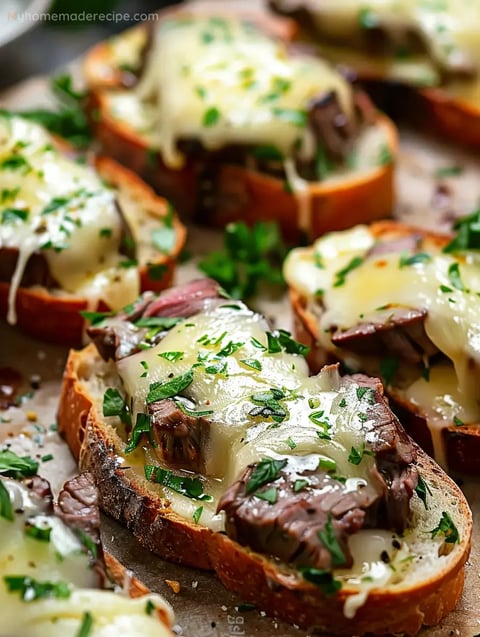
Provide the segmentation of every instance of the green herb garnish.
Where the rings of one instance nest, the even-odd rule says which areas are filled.
[[[460,543],[460,537],[457,529],[449,513],[444,511],[440,520],[439,524],[435,528],[430,531],[432,540],[439,534],[444,535],[446,543]]]
[[[28,456],[19,456],[10,450],[7,449],[0,451],[0,474],[17,479],[21,479],[37,474],[39,463]]]
[[[204,501],[212,501],[212,496],[208,495],[203,492],[203,485],[200,479],[175,475],[173,471],[164,469],[154,465],[145,465],[144,469],[145,473],[146,479],[150,481],[161,485],[192,499]]]
[[[146,434],[147,435],[152,446],[157,446],[152,435],[151,420],[149,415],[140,412],[137,415],[136,422],[132,431],[131,436],[125,449],[125,453],[130,453],[136,449],[140,441],[142,434]]]
[[[39,581],[27,576],[4,576],[3,579],[9,592],[18,593],[23,601],[30,602],[40,599],[54,598],[59,599],[69,599],[71,592],[68,583],[60,581],[55,582],[45,581]]]
[[[287,249],[282,241],[278,225],[274,223],[259,222],[250,228],[242,222],[228,224],[225,231],[223,250],[210,253],[199,263],[198,267],[202,272],[218,281],[224,290],[231,296],[235,298],[247,298],[255,295],[262,282],[274,285],[285,285],[281,270],[281,265],[287,253]]]
[[[162,399],[174,397],[187,388],[193,381],[193,369],[191,369],[184,374],[175,377],[167,381],[162,381],[153,383],[150,385],[148,394],[146,400],[147,404],[149,404]]]
[[[337,567],[345,565],[347,561],[346,557],[339,543],[334,531],[332,514],[329,514],[327,523],[325,525],[324,529],[318,532],[318,537],[331,554],[332,565]]]
[[[246,495],[250,494],[254,492],[259,488],[277,479],[281,470],[285,467],[289,459],[277,460],[268,457],[263,459],[258,463],[255,466],[252,472],[249,480],[246,486]]]
[[[341,582],[335,579],[332,573],[328,570],[309,567],[304,567],[299,569],[304,579],[314,584],[322,590],[327,596],[331,596],[338,592],[341,588]]]
[[[131,426],[131,416],[125,401],[125,400],[117,388],[109,388],[104,392],[103,403],[103,415],[107,417],[114,416],[118,416],[123,423],[128,426]]]

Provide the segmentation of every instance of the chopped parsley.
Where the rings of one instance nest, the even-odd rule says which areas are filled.
[[[125,400],[117,388],[107,388],[104,394],[103,401],[103,415],[107,417],[114,416],[118,416],[123,423],[128,426],[131,426],[131,416]]]
[[[452,165],[450,166],[445,166],[440,168],[435,171],[434,176],[437,178],[457,176],[461,175],[463,172],[463,168],[458,165]]]
[[[255,491],[255,497],[266,501],[270,504],[275,504],[278,499],[278,489],[272,486],[262,491]]]
[[[453,418],[453,422],[455,426],[462,426],[465,424],[459,417],[455,415]]]
[[[3,481],[0,478],[0,517],[1,517],[9,521],[13,521],[14,517],[13,507],[10,498],[8,491],[5,486]]]
[[[332,573],[328,570],[309,567],[303,567],[299,569],[304,579],[314,584],[324,592],[326,596],[331,596],[338,592],[341,588],[341,582],[335,579]]]
[[[137,414],[136,422],[132,431],[131,436],[125,449],[125,453],[130,453],[136,449],[140,441],[142,434],[146,434],[147,435],[152,446],[157,446],[153,438],[151,424],[151,420],[149,415],[141,412]]]
[[[423,479],[421,475],[418,475],[418,480],[415,489],[416,494],[420,498],[424,505],[425,509],[428,509],[427,500],[427,495],[432,495],[431,490],[427,482]]]
[[[287,416],[287,410],[281,405],[280,400],[286,397],[284,392],[277,388],[270,388],[270,390],[256,393],[252,395],[250,399],[256,406],[247,413],[251,416],[256,417],[261,416],[266,419],[271,418],[277,423],[281,423]]]
[[[365,455],[373,456],[373,452],[365,448],[365,443],[362,443],[361,448],[356,448],[352,445],[350,453],[348,457],[348,462],[354,465],[359,465]]]
[[[278,107],[274,107],[272,110],[272,114],[277,118],[301,128],[305,127],[307,123],[307,116],[306,112],[302,110],[282,108]]]
[[[442,534],[445,538],[445,543],[456,543],[460,542],[460,537],[457,529],[449,513],[444,511],[438,525],[430,531],[432,540],[439,534]]]
[[[262,370],[262,366],[261,362],[257,359],[251,358],[248,359],[242,359],[241,358],[240,363],[248,367],[257,371],[261,371]]]
[[[27,576],[22,576],[4,576],[3,579],[9,592],[14,593],[18,593],[24,602],[31,602],[40,599],[54,598],[59,599],[68,599],[71,593],[69,585],[62,581],[53,582],[47,581],[39,581]]]
[[[225,229],[223,250],[211,252],[198,264],[199,269],[208,276],[214,278],[232,298],[249,298],[256,294],[262,282],[282,287],[284,283],[281,266],[287,251],[280,234],[279,227],[276,223],[260,222],[249,228],[244,222],[229,223]]]
[[[162,399],[174,397],[187,388],[193,381],[193,368],[183,374],[175,377],[169,380],[157,382],[150,384],[149,391],[146,399],[147,405]]]
[[[42,209],[41,215],[45,215],[50,214],[65,206],[69,203],[70,199],[66,197],[55,197]]]
[[[90,636],[94,621],[92,614],[88,611],[84,611],[82,618],[82,622],[77,632],[75,637],[88,637]]]
[[[170,362],[176,362],[183,359],[184,355],[184,351],[170,351],[168,352],[162,352],[158,354],[158,356]]]
[[[167,470],[155,465],[145,465],[144,469],[146,480],[159,484],[192,499],[203,501],[212,501],[212,496],[208,495],[203,492],[203,485],[200,479],[176,475],[171,470]]]
[[[24,209],[10,208],[5,208],[1,213],[1,223],[5,225],[15,223],[19,221],[27,221],[29,214],[28,210]]]
[[[288,459],[278,460],[266,457],[256,464],[246,485],[246,495],[251,494],[261,487],[277,479],[281,470],[285,467],[288,462]]]
[[[205,111],[202,119],[202,123],[204,127],[211,127],[218,123],[221,115],[220,110],[216,107],[210,107]]]
[[[27,521],[25,524],[25,535],[34,539],[45,542],[49,542],[52,529],[50,526],[37,526]]]
[[[310,349],[309,347],[295,340],[287,330],[279,329],[272,332],[267,332],[267,350],[269,354],[274,353],[278,353],[283,350],[288,353],[293,354],[305,355],[309,353]]]
[[[0,451],[0,474],[17,479],[22,479],[36,474],[38,469],[38,462],[28,456],[21,457],[10,450],[7,449]]]
[[[324,528],[318,532],[318,537],[330,553],[333,567],[338,567],[346,565],[347,560],[342,548],[340,545],[336,536],[332,521],[334,516],[330,513]]]
[[[293,491],[296,493],[303,489],[304,488],[309,485],[309,484],[308,480],[302,479],[297,479],[294,484],[293,487]]]
[[[361,256],[357,256],[352,258],[348,264],[342,269],[336,272],[335,275],[336,278],[333,284],[333,287],[339,287],[344,285],[346,280],[347,275],[352,271],[361,266],[364,260]]]
[[[417,253],[412,255],[404,254],[401,255],[399,261],[399,267],[401,268],[418,264],[423,263],[427,263],[432,260],[432,256],[427,253]]]
[[[203,506],[199,506],[194,512],[192,517],[195,524],[198,524],[200,519],[203,512]]]
[[[462,218],[455,222],[454,229],[457,233],[454,239],[447,245],[443,248],[443,252],[448,253],[460,252],[467,250],[480,250],[480,208],[470,215]]]
[[[451,285],[456,289],[461,291],[465,291],[465,287],[463,283],[460,274],[459,265],[458,263],[454,263],[449,266],[448,275]]]

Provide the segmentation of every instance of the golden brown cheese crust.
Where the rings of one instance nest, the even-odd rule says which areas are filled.
[[[446,451],[446,457],[449,469],[453,472],[480,475],[480,424],[456,425],[452,423],[441,431]],[[289,294],[294,317],[294,332],[297,339],[311,348],[307,358],[312,371],[318,370],[328,362],[336,361],[341,354],[340,350],[327,351],[317,341],[318,319],[308,310],[306,299],[294,289],[290,287]],[[408,434],[428,453],[433,454],[432,436],[428,427],[426,415],[419,406],[405,400],[393,385],[384,389]],[[371,225],[370,230],[375,237],[386,235],[392,238],[421,233],[437,246],[442,247],[448,244],[452,237],[446,235],[442,235],[395,222],[384,221]]]
[[[188,216],[196,212],[203,181],[198,167],[191,160],[180,170],[168,169],[159,153],[151,154],[147,145],[133,130],[111,116],[108,103],[109,89],[122,87],[122,79],[109,46],[105,43],[96,46],[87,56],[84,65],[84,72],[90,91],[86,106],[94,133],[104,151],[139,174],[159,192],[173,201],[177,208]],[[201,222],[221,228],[231,221],[243,220],[250,225],[261,220],[278,222],[288,243],[298,242],[306,232],[298,224],[299,206],[298,196],[286,189],[284,180],[243,167],[224,163],[219,166],[216,176],[216,206],[202,214]],[[310,201],[310,222],[307,236],[314,238],[328,231],[344,229],[357,223],[374,221],[390,215],[394,202],[393,179],[393,162],[389,161],[371,170],[351,174],[333,182],[309,182],[304,197]],[[382,131],[390,156],[395,158],[398,148],[398,137],[396,128],[390,120],[375,109],[365,94],[359,94],[358,107],[365,120]],[[264,30],[288,41],[293,38],[295,31],[291,20],[280,19],[266,13],[258,12],[246,14],[242,17],[251,17]],[[179,13],[179,9],[162,13],[162,19]]]

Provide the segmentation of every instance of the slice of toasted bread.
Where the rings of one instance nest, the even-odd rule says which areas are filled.
[[[126,60],[138,75],[148,51],[149,32],[144,26],[120,35],[111,42],[98,45],[86,56],[84,72],[90,92],[86,105],[95,135],[104,151],[141,175],[161,193],[171,199],[180,211],[189,214],[196,213],[200,222],[222,227],[230,221],[241,220],[251,223],[260,220],[274,220],[279,222],[285,236],[291,244],[304,235],[315,237],[328,230],[342,229],[361,221],[372,221],[390,215],[393,203],[393,165],[398,145],[396,129],[389,119],[375,110],[364,94],[358,96],[357,105],[360,120],[364,122],[363,131],[354,137],[348,162],[344,158],[335,169],[318,181],[292,178],[283,166],[269,167],[270,173],[250,155],[248,160],[239,162],[235,159],[239,147],[234,138],[223,155],[217,160],[212,149],[199,157],[192,153],[182,167],[172,168],[139,124],[138,116],[128,117],[121,115],[123,96],[135,97],[135,87],[125,88],[129,84],[136,84],[135,73],[125,77]],[[247,15],[237,8],[235,13],[260,25],[262,30],[288,41],[293,37],[292,21],[276,18],[264,12],[251,10]],[[171,18],[180,19],[193,11],[193,16],[212,15],[212,4],[198,3],[193,8],[170,10],[160,16],[165,23]],[[356,166],[354,158],[371,159]]]
[[[185,243],[186,230],[165,200],[158,196],[138,176],[107,157],[91,157],[91,166],[84,167],[68,156],[69,151],[62,140],[53,139],[39,126],[21,119],[3,115],[1,125],[11,132],[12,139],[23,132],[26,136],[15,151],[8,137],[3,141],[4,153],[0,175],[3,203],[0,249],[0,313],[31,335],[52,342],[71,345],[80,343],[85,322],[79,312],[115,309],[134,300],[139,290],[160,290],[171,285],[177,258]],[[81,247],[78,242],[71,248],[72,238],[82,230],[81,209],[89,205],[89,198],[98,202],[98,212],[83,227],[95,224],[97,235],[89,234]],[[47,172],[45,178],[39,169],[36,182],[29,153],[41,153],[39,139],[44,141]],[[95,184],[91,192],[78,186],[71,202],[61,191],[63,182],[73,183],[84,178],[90,184]],[[114,190],[113,214],[109,208],[102,225],[104,211],[102,199]],[[69,225],[49,231],[49,224],[54,224],[61,208]],[[52,231],[57,239],[63,228],[66,240],[60,245],[54,245]],[[26,236],[27,228],[34,214],[33,223],[39,223],[36,231]],[[23,166],[9,167],[9,156],[23,162]],[[53,277],[50,260],[57,258],[57,274]],[[35,237],[43,237],[43,245],[31,247],[36,241]],[[58,274],[69,272],[64,277],[67,290]],[[111,239],[118,231],[120,244]],[[120,250],[124,257],[117,256],[114,267],[112,260]],[[84,272],[84,279],[76,281],[80,272]],[[124,280],[123,289],[114,279]],[[110,282],[106,287],[101,276],[106,277]],[[76,171],[74,179],[69,174],[69,169]],[[46,208],[37,216],[38,206]],[[55,192],[49,193],[50,183]]]
[[[362,14],[365,19],[363,34],[351,38],[349,42],[336,40],[326,27],[333,18],[337,24],[342,20],[349,20],[340,11],[335,20],[332,6],[326,8],[327,19],[322,21],[322,7],[308,1],[270,0],[269,5],[280,14],[297,20],[300,27],[295,35],[302,41],[306,40],[315,46],[320,54],[335,63],[345,65],[358,75],[360,81],[382,83],[386,86],[388,95],[388,84],[403,85],[405,89],[401,97],[404,106],[397,111],[402,117],[414,122],[426,130],[457,143],[476,148],[480,147],[480,109],[478,105],[479,84],[477,72],[444,70],[437,64],[437,60],[426,51],[411,52],[408,45],[400,46],[397,56],[388,51],[375,51],[375,47],[364,47],[370,30],[371,42],[375,40],[375,29],[383,29],[375,18],[375,7],[368,7],[359,1],[357,23],[362,26]],[[442,28],[437,31],[437,38],[445,38],[445,31],[449,30],[448,13],[456,9],[448,6],[441,8],[446,20]],[[471,63],[467,44],[463,56]],[[321,12],[315,17],[316,10]],[[371,9],[370,23],[368,16]]]
[[[99,532],[100,517],[95,489],[90,473],[77,476],[67,482],[55,502],[48,481],[35,474],[36,463],[31,458],[18,456],[10,450],[3,450],[0,483],[2,498],[2,513],[0,520],[2,531],[2,550],[0,556],[2,567],[2,584],[3,630],[13,637],[35,637],[42,635],[88,634],[92,637],[103,635],[108,631],[122,630],[130,636],[156,635],[166,637],[172,634],[173,614],[171,608],[160,595],[153,594],[112,556],[102,551]]]
[[[212,511],[201,488],[202,495],[179,496],[146,478],[144,464],[157,463],[155,447],[143,436],[136,450],[126,453],[126,445],[133,440],[119,417],[104,416],[106,389],[123,396],[125,391],[118,370],[137,369],[133,361],[143,360],[142,368],[155,379],[161,378],[151,362],[166,359],[182,361],[178,367],[168,367],[181,375],[189,361],[219,348],[228,359],[222,376],[217,376],[210,408],[220,404],[227,414],[234,413],[238,395],[255,391],[257,374],[266,374],[262,387],[271,387],[282,381],[267,371],[272,364],[280,375],[289,372],[293,394],[287,410],[275,411],[278,421],[271,433],[247,433],[249,443],[263,436],[263,455],[272,444],[277,451],[283,443],[281,457],[310,457],[307,449],[295,441],[304,429],[312,426],[308,407],[304,418],[295,401],[306,401],[312,390],[310,407],[335,398],[336,374],[335,368],[326,369],[318,378],[304,379],[302,395],[294,390],[296,380],[307,373],[302,356],[278,350],[280,340],[291,351],[297,346],[283,334],[270,333],[272,351],[268,354],[267,333],[255,331],[250,345],[246,340],[259,319],[224,300],[216,309],[207,302],[204,309],[181,322],[150,352],[143,349],[116,362],[103,360],[93,344],[80,351],[71,351],[66,368],[58,415],[60,429],[81,467],[94,473],[99,489],[101,505],[104,510],[127,526],[143,545],[167,559],[202,568],[212,568],[227,587],[273,616],[332,635],[404,633],[414,636],[422,626],[438,623],[457,603],[463,587],[464,565],[469,553],[472,520],[467,502],[459,489],[430,458],[414,446],[410,448],[417,459],[411,469],[419,472],[428,487],[426,507],[417,493],[410,500],[409,521],[400,537],[391,531],[371,531],[364,529],[356,536],[361,556],[357,576],[338,568],[321,571],[306,569],[310,574],[341,579],[339,590],[326,589],[307,581],[298,567],[264,551],[254,550],[243,539],[241,544],[232,538],[227,524],[227,536],[215,510],[215,494]],[[412,568],[396,578],[369,584],[368,577],[362,582],[362,561],[374,560],[373,535],[383,534],[391,540],[398,537],[397,546],[405,541],[411,556],[401,554],[402,564],[412,563]],[[245,448],[234,438],[229,438],[226,450],[209,456],[213,473],[193,473],[208,491],[220,483],[220,495],[225,504],[225,489],[241,488],[242,481],[231,484],[244,469]],[[437,527],[447,514],[456,526],[458,542],[445,544]],[[364,378],[346,381],[353,395],[362,396],[371,382],[378,392],[381,387]],[[214,316],[221,316],[228,333],[220,336],[205,327]],[[166,470],[169,476],[182,476],[181,466],[160,462],[156,470]],[[242,378],[236,373],[229,382],[235,361],[241,362]],[[257,363],[244,356],[248,347],[254,347]],[[177,350],[183,337],[185,350],[183,359]],[[203,371],[190,371],[199,375],[196,382],[202,383]],[[223,397],[227,382],[234,390]],[[224,424],[211,422],[222,434]],[[376,394],[378,401],[388,410],[380,394]],[[189,497],[200,497],[201,503],[192,501]],[[219,474],[218,467],[229,467]],[[288,445],[283,440],[289,431]]]
[[[310,363],[314,370],[331,360],[341,360],[350,368],[378,375],[384,379],[386,390],[410,435],[429,453],[452,471],[479,474],[480,432],[476,394],[469,385],[479,374],[469,340],[475,332],[474,308],[469,312],[470,305],[475,303],[475,291],[463,286],[461,275],[457,284],[455,277],[458,268],[462,273],[466,263],[471,263],[472,273],[479,268],[474,253],[459,248],[459,252],[441,252],[452,240],[453,236],[442,235],[394,222],[382,222],[325,238],[337,247],[325,254],[320,242],[309,248],[296,250],[286,262],[285,269],[295,321],[296,338],[311,346]],[[364,336],[371,338],[372,327],[364,327],[372,318],[372,311],[391,313],[398,307],[400,290],[408,279],[398,278],[404,275],[411,278],[411,294],[405,294],[399,304],[409,311],[415,308],[430,311],[430,317],[425,324],[426,332],[436,345],[435,349],[423,354],[422,345],[413,345],[421,354],[415,363],[405,353],[413,341],[419,343],[419,334],[402,342],[405,351],[392,352],[387,330],[381,344],[365,340],[361,352],[356,344],[331,340],[336,328],[345,329],[360,325]],[[335,313],[335,303],[329,295],[339,281],[336,272],[340,272],[344,263],[355,257],[360,259],[358,267],[350,272],[337,289],[337,299],[343,288],[355,306],[347,323],[334,325],[325,320],[328,312]],[[313,291],[312,265],[315,258],[330,272],[317,294]],[[374,309],[370,302],[380,285],[382,299]],[[424,288],[415,287],[418,276],[425,276],[430,283]],[[436,309],[435,298],[440,303],[446,302],[448,311]],[[435,274],[429,270],[433,263],[439,264]],[[462,319],[456,308],[456,300],[462,308]],[[387,245],[383,253],[374,246]],[[462,364],[469,369],[462,378]],[[456,324],[464,325],[459,332],[455,331]],[[452,348],[448,343],[449,332],[452,339]],[[368,279],[362,279],[368,268]],[[458,367],[455,374],[453,360]],[[451,399],[450,408],[445,405]],[[376,278],[376,271],[382,280]],[[343,314],[336,319],[343,320]]]

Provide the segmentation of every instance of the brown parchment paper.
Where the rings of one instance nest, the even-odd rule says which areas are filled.
[[[142,548],[129,533],[112,520],[104,517],[102,521],[102,534],[106,548],[151,589],[164,595],[172,605],[176,614],[176,632],[187,637],[218,637],[245,636],[305,637],[309,633],[269,618],[255,610],[247,610],[241,606],[242,600],[225,590],[212,574],[166,563]],[[20,405],[0,413],[0,440],[12,446],[14,450],[36,456],[40,461],[40,473],[50,480],[55,490],[75,472],[75,465],[67,448],[55,431],[55,416],[62,371],[68,350],[39,343],[18,333],[15,329],[0,321],[0,367],[10,366],[21,372],[24,380],[22,390],[24,396]],[[397,179],[398,201],[395,215],[405,222],[446,231],[455,216],[472,211],[480,202],[480,161],[472,154],[448,147],[422,136],[418,132],[402,131]],[[461,602],[440,626],[422,631],[422,637],[480,637],[480,478],[459,480],[474,512],[474,532],[471,558],[467,564],[465,590]],[[178,268],[177,282],[184,282],[200,274],[194,265],[201,255],[221,245],[221,233],[191,226],[188,247],[195,257]],[[47,81],[36,77],[0,96],[0,107],[21,108],[48,103]],[[291,317],[286,297],[273,298],[267,296],[256,301],[257,308],[276,320],[277,326],[290,329]],[[463,170],[459,176],[440,179],[434,177],[437,169],[454,165],[462,166]],[[32,392],[30,382],[32,375],[41,376],[40,388]],[[168,582],[179,582],[180,590],[176,594]]]

